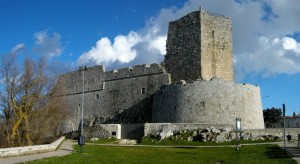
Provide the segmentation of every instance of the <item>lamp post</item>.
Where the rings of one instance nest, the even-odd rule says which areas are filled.
[[[81,126],[81,132],[79,137],[78,138],[78,146],[79,144],[81,148],[81,152],[82,154],[83,146],[85,143],[85,139],[83,131],[83,119],[84,103],[84,93],[85,89],[84,88],[85,86],[84,77],[85,79],[84,75],[84,71],[88,68],[85,66],[83,67],[81,67],[78,69],[82,71],[82,96],[81,111],[81,122],[80,120]]]
[[[284,139],[284,149],[286,152],[286,141],[285,137],[286,139],[285,132],[285,104],[283,104],[283,129],[284,137],[283,135]]]
[[[237,145],[236,149],[239,150],[240,144],[240,139],[241,125],[241,118],[236,118],[236,131],[237,141]]]

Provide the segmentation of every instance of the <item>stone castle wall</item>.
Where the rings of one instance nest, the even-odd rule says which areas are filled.
[[[203,80],[209,80],[214,77],[217,77],[233,81],[233,68],[232,35],[232,26],[231,19],[226,17],[205,12],[206,11],[200,12],[201,36],[201,76]]]
[[[232,24],[230,18],[205,12],[203,9],[189,14],[176,21],[170,22],[169,27],[167,43],[167,53],[164,61],[167,72],[171,74],[172,82],[176,82],[181,80],[192,81],[199,79],[205,80],[209,80],[214,77],[218,77],[227,80],[233,81],[233,67],[232,44]]]
[[[126,68],[105,72],[102,66],[88,68],[85,72],[85,76],[84,113],[84,117],[89,120],[88,125],[91,125],[105,123],[142,123],[151,121],[152,99],[152,95],[163,85],[170,84],[170,75],[166,73],[164,69],[158,64],[152,64],[150,65],[138,65],[131,68]],[[58,84],[66,86],[61,91],[60,95],[56,95],[56,96],[65,98],[68,107],[73,108],[75,121],[76,119],[78,123],[82,106],[82,71],[75,71],[62,75],[60,78]],[[76,90],[74,90],[74,86],[78,86]]]
[[[176,82],[181,80],[185,80],[190,81],[198,79],[201,75],[200,74],[201,69],[200,64],[200,33],[201,30],[200,23],[199,11],[193,12],[187,15],[176,21],[170,22],[169,27],[167,43],[166,42],[167,53],[165,57],[165,65],[167,72],[171,74],[172,82]]]
[[[213,79],[210,81],[195,81],[192,83],[171,85],[162,87],[161,90],[154,94],[153,104],[152,121],[156,123],[190,123],[213,124],[235,124],[236,118],[239,117],[243,120],[244,128],[249,129],[263,129],[264,125],[262,116],[262,108],[260,96],[260,91],[259,87],[248,85],[238,85],[233,82],[220,79]]]
[[[60,75],[57,86],[59,89],[58,93],[55,94],[59,95],[69,95],[78,94],[82,93],[83,84],[82,83],[83,77],[83,73],[80,69],[75,71],[70,72]],[[86,93],[87,92],[99,90],[103,90],[103,84],[104,68],[101,64],[100,66],[96,66],[88,68],[88,70],[85,70],[85,85],[84,89]]]

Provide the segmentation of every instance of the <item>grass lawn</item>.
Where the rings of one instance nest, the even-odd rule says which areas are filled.
[[[236,151],[235,148],[225,147],[227,148],[166,148],[144,147],[117,147],[93,145],[84,145],[84,153],[80,153],[80,147],[75,144],[75,152],[69,155],[62,157],[54,157],[32,162],[30,163],[101,163],[169,163],[202,163],[206,164],[225,163],[264,163],[276,164],[291,163],[296,163],[293,159],[283,153],[277,145],[268,145],[243,146],[240,151]]]

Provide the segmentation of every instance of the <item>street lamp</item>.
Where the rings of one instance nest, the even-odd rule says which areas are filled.
[[[236,131],[237,141],[237,145],[236,149],[239,150],[240,144],[240,138],[241,134],[240,136],[241,130],[241,118],[236,118]]]
[[[81,122],[80,120],[81,126],[81,132],[79,137],[78,138],[78,145],[80,145],[81,149],[81,154],[82,152],[83,146],[85,143],[85,139],[83,131],[83,119],[84,103],[84,94],[85,88],[84,90],[85,85],[84,80],[84,71],[88,69],[87,68],[86,66],[79,67],[79,70],[82,71],[82,97],[81,112]]]
[[[285,104],[283,104],[283,129],[284,137],[283,135],[284,139],[284,149],[286,152],[286,141],[285,137],[286,139],[285,132]]]

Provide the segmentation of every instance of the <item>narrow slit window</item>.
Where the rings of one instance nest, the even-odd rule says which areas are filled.
[[[95,97],[95,99],[100,99],[100,95],[98,94],[96,94]]]
[[[142,94],[145,94],[146,92],[146,88],[142,88],[141,91]]]

